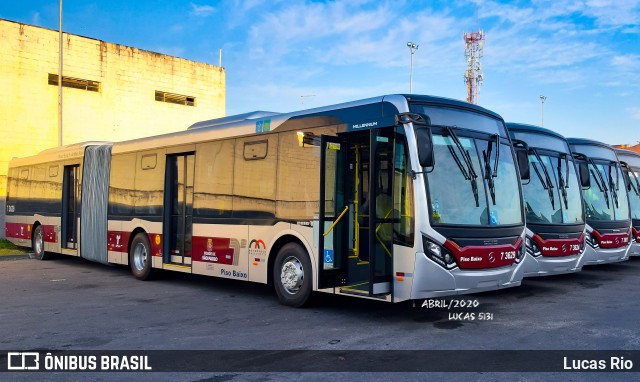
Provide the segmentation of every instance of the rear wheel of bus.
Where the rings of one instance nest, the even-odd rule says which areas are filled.
[[[34,251],[34,257],[39,260],[46,260],[50,258],[50,254],[45,251],[44,246],[44,237],[43,230],[41,225],[37,225],[33,230],[32,243],[32,247]]]
[[[134,238],[131,245],[129,255],[129,263],[133,276],[140,280],[147,280],[151,278],[152,268],[152,263],[150,243],[146,234],[140,231]]]
[[[307,303],[311,294],[312,288],[311,262],[307,253],[300,245],[294,243],[290,243],[283,246],[279,251],[275,260],[273,275],[274,286],[280,302],[285,305],[296,307],[301,307]]]

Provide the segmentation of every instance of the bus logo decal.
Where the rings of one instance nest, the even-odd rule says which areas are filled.
[[[208,252],[212,252],[213,250],[213,239],[209,238],[207,241],[206,247]]]
[[[254,239],[250,241],[249,246],[249,255],[252,256],[263,256],[267,255],[266,246],[263,240],[258,239]]]

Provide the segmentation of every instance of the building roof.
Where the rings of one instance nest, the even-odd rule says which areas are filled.
[[[639,144],[633,145],[627,144],[613,145],[614,148],[623,149],[635,152],[636,153],[640,154],[640,142]]]

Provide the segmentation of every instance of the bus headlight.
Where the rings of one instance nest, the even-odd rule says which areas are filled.
[[[526,237],[525,241],[526,245],[524,246],[521,246],[521,250],[523,250],[525,246],[526,247],[526,252],[535,257],[540,256],[541,252],[539,247],[536,242],[529,237]]]
[[[517,254],[516,263],[518,263],[524,258],[526,251],[525,249],[526,245],[520,245],[519,250],[518,248]],[[526,240],[527,244],[529,242],[529,238],[527,238]]]
[[[455,268],[457,265],[454,256],[447,249],[440,245],[430,240],[423,236],[423,242],[425,255],[432,260],[444,268],[448,270]]]
[[[595,248],[599,248],[599,244],[594,234],[592,233],[588,233],[586,236],[586,242],[590,247]]]

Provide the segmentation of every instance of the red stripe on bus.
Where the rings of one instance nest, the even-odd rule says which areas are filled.
[[[625,233],[620,233],[600,234],[598,231],[594,230],[592,232],[596,238],[600,247],[601,248],[606,249],[617,248],[626,246],[629,242],[629,232]]]
[[[18,223],[14,223],[6,222],[5,225],[5,236],[9,238],[27,239],[31,240],[31,232],[29,224]]]
[[[640,232],[634,227],[632,227],[632,232],[634,237],[637,242],[640,242]]]
[[[582,234],[579,238],[567,239],[550,239],[544,240],[538,235],[534,235],[533,239],[538,245],[543,256],[548,257],[557,257],[572,256],[580,253],[580,248],[584,238]]]
[[[444,246],[451,251],[456,259],[460,269],[476,269],[493,268],[512,265],[515,261],[518,254],[519,249],[522,244],[522,239],[518,237],[518,240],[513,244],[486,246],[468,246],[461,248],[456,244],[448,239],[445,243]]]
[[[42,225],[44,240],[45,242],[56,243],[57,243],[57,235],[55,229],[56,225]]]
[[[118,231],[108,231],[107,246],[109,251],[128,253],[128,245],[130,236],[130,232]]]
[[[198,237],[194,236],[192,239],[192,260],[229,265],[233,265],[234,256],[237,256],[234,249],[230,247],[231,238],[207,237]]]

